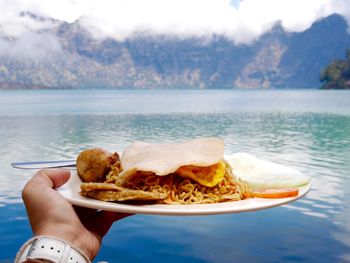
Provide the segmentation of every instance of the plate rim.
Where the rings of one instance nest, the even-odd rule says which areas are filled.
[[[122,203],[101,201],[83,196],[77,190],[73,191],[74,188],[78,188],[76,184],[80,184],[81,182],[75,171],[72,171],[70,178],[67,183],[58,189],[58,190],[71,204],[84,207],[108,211],[117,212],[136,214],[163,215],[183,216],[204,215],[224,214],[248,212],[252,212],[280,206],[289,203],[293,202],[305,196],[311,189],[311,182],[302,186],[298,187],[299,191],[298,196],[286,198],[266,199],[268,198],[250,198],[242,200],[208,204],[192,204],[188,205],[182,204],[131,204],[126,204]]]

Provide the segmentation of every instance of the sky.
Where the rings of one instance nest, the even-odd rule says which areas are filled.
[[[125,39],[139,34],[168,35],[183,37],[188,37],[192,36],[205,37],[215,34],[223,35],[237,44],[251,42],[270,29],[278,20],[288,32],[298,32],[306,30],[314,21],[335,13],[342,14],[350,25],[350,0],[62,0],[58,1],[40,0],[0,0],[0,35],[8,39],[16,39],[20,43],[24,39],[35,45],[40,45],[48,37],[54,48],[59,49],[52,36],[45,36],[38,34],[39,30],[56,26],[52,20],[35,21],[28,16],[20,16],[21,12],[29,12],[44,17],[48,17],[71,23],[78,21],[81,26],[89,31],[94,37],[99,38],[111,37],[121,41]],[[0,48],[5,48],[4,40],[0,38]]]

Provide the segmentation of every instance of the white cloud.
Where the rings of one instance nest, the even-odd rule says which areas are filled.
[[[240,8],[239,12],[243,20],[247,21],[253,27],[260,27],[267,23],[269,23],[280,20],[287,31],[302,31],[306,29],[316,20],[334,13],[338,13],[350,17],[349,7],[350,5],[350,0],[310,0],[306,1],[302,0],[266,0],[262,1],[256,0],[246,0],[241,2]]]
[[[231,0],[109,0],[64,0],[58,1],[36,0],[0,0],[0,8],[2,12],[0,19],[0,32],[6,35],[18,36],[28,31],[32,31],[42,28],[48,28],[53,25],[48,22],[42,23],[32,21],[28,18],[17,16],[22,11],[28,11],[36,14],[70,22],[79,19],[82,25],[98,36],[106,36],[123,39],[139,32],[146,32],[154,34],[168,34],[184,36],[196,35],[203,36],[214,34],[223,34],[238,43],[251,41],[259,36],[271,27],[276,21],[281,21],[286,30],[293,31],[301,31],[307,29],[316,19],[324,17],[333,13],[339,13],[345,16],[350,22],[350,0]]]
[[[62,50],[61,46],[56,37],[51,34],[46,33],[26,32],[19,36],[16,40],[10,40],[10,41],[0,38],[0,56],[8,56],[20,59],[28,59],[43,60],[48,59],[60,53]]]

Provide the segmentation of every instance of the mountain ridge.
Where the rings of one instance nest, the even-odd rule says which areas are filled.
[[[12,57],[5,54],[0,54],[0,88],[16,88],[24,87],[43,88],[114,88],[118,89],[133,88],[137,89],[152,88],[224,88],[228,89],[237,88],[245,89],[254,88],[277,89],[290,88],[320,88],[319,76],[321,72],[332,60],[345,57],[345,50],[350,48],[350,37],[345,19],[337,13],[317,21],[307,30],[297,33],[286,32],[279,21],[271,29],[252,43],[236,45],[231,40],[219,35],[214,35],[209,38],[180,38],[173,36],[152,36],[144,34],[120,41],[110,38],[96,39],[76,21],[71,23],[54,20],[55,26],[51,31],[44,31],[37,34],[52,34],[58,43],[56,48],[46,54],[43,59]],[[30,13],[22,13],[40,21],[46,18],[36,17]]]

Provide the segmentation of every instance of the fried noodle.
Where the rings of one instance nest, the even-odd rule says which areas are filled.
[[[244,182],[235,178],[231,171],[231,167],[227,164],[225,175],[222,181],[214,187],[210,187],[204,186],[190,179],[185,179],[175,173],[164,176],[158,176],[153,173],[142,172],[138,172],[125,184],[122,186],[131,189],[140,190],[164,194],[165,192],[167,194],[167,198],[159,201],[159,203],[170,204],[198,204],[215,203],[229,201],[236,201],[248,198],[251,194],[248,185]],[[113,180],[113,176],[110,173],[109,177],[111,182]]]

